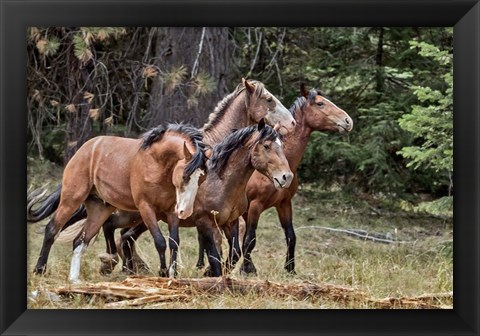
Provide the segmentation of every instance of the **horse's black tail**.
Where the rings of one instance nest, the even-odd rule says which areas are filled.
[[[27,197],[27,221],[34,223],[46,218],[52,214],[58,207],[60,199],[61,191],[61,185],[59,185],[54,192],[47,196],[45,196],[46,190],[42,188],[37,189],[30,193]],[[34,209],[34,205],[35,206],[40,203],[40,205]]]
[[[60,202],[61,188],[60,184],[55,191],[51,194],[45,197],[46,190],[42,188],[37,189],[30,193],[27,197],[27,221],[30,222],[35,223],[44,219],[48,217],[56,211]],[[86,207],[82,204],[74,213],[63,227],[62,231],[78,221],[87,217]],[[39,202],[41,204],[37,208],[33,209]]]
[[[83,219],[87,217],[87,214],[85,206],[82,204],[74,213],[63,227],[61,230],[62,231],[63,231],[70,226]]]

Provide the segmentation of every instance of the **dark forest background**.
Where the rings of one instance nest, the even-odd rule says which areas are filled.
[[[434,200],[424,205],[422,209],[436,214],[452,210],[453,177],[453,29],[428,27],[394,28],[382,27],[340,28],[326,27],[304,28],[260,27],[227,28],[223,27],[193,28],[135,27],[31,27],[27,30],[28,140],[28,155],[35,160],[48,160],[63,166],[86,140],[96,135],[107,134],[134,137],[154,126],[166,122],[182,121],[201,127],[220,100],[240,83],[242,77],[259,80],[289,108],[298,95],[301,82],[320,90],[354,119],[354,130],[348,135],[314,133],[305,154],[299,173],[301,181],[315,183],[323,187],[338,187],[353,193],[381,194],[411,201],[422,199]]]

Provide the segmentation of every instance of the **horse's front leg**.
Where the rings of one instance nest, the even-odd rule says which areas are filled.
[[[213,230],[211,223],[207,222],[203,223],[197,223],[198,231],[205,243],[205,248],[210,267],[206,274],[206,275],[210,276],[217,277],[222,275],[221,263],[221,259],[220,255],[217,250],[214,237]]]
[[[293,226],[292,217],[292,205],[291,200],[285,200],[280,203],[276,208],[281,225],[284,231],[287,247],[287,251],[285,264],[285,268],[290,274],[295,274],[295,253],[296,237]]]
[[[239,242],[239,219],[237,219],[226,225],[224,225],[223,230],[227,239],[229,246],[229,251],[226,262],[226,267],[228,273],[233,269],[240,258],[241,254],[241,250]]]
[[[138,207],[142,218],[144,222],[151,234],[154,240],[155,246],[159,255],[160,262],[160,266],[159,275],[162,277],[168,277],[168,270],[166,264],[165,252],[167,246],[166,241],[159,228],[157,222],[157,218],[154,210],[148,203],[142,202]]]
[[[206,244],[204,240],[203,235],[198,230],[198,226],[197,229],[197,235],[199,248],[198,253],[198,258],[197,263],[196,265],[197,269],[201,269],[205,266],[204,259],[205,246]]]
[[[243,250],[242,250],[244,258],[240,270],[241,274],[247,275],[252,274],[257,274],[256,268],[251,257],[251,254],[256,244],[256,231],[260,215],[263,209],[252,202],[251,202],[248,210],[246,215],[244,214],[243,216],[245,220],[246,227],[245,228],[245,234],[243,242]]]
[[[173,215],[174,216],[169,216],[168,220],[169,230],[169,242],[170,254],[169,277],[173,278],[177,276],[177,264],[178,250],[180,242],[179,233],[179,220],[177,216]]]

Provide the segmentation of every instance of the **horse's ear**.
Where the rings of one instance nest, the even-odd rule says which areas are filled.
[[[192,158],[192,154],[188,149],[186,145],[186,142],[184,142],[184,148],[183,146],[184,154],[186,161],[190,161]]]
[[[242,78],[242,82],[244,86],[249,93],[253,93],[255,90],[255,89],[254,85],[250,84],[245,78]]]
[[[260,131],[265,128],[265,122],[263,117],[262,120],[261,118],[258,124],[257,129],[259,131]]]
[[[300,87],[300,92],[303,97],[307,98],[309,93],[307,88],[305,84],[306,83],[302,83]]]

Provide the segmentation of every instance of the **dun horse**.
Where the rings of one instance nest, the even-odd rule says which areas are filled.
[[[172,211],[180,218],[184,219],[191,215],[199,184],[203,181],[206,167],[206,158],[203,151],[202,135],[197,129],[183,125],[170,125],[166,128],[158,127],[146,133],[142,139],[131,139],[107,136],[96,137],[88,141],[79,149],[66,166],[63,175],[60,200],[55,214],[46,227],[43,244],[35,270],[36,274],[45,272],[49,252],[56,237],[62,228],[82,203],[85,205],[87,217],[82,229],[75,239],[73,245],[73,254],[69,278],[73,283],[79,280],[81,254],[109,216],[116,209],[139,212],[151,233],[160,258],[160,275],[167,275],[165,256],[166,242],[157,224],[157,214],[162,211]],[[54,202],[56,198],[46,198],[50,202]],[[47,204],[42,204],[41,208],[46,208]]]
[[[288,189],[277,189],[263,176],[255,171],[247,185],[246,191],[249,203],[248,210],[243,215],[246,225],[242,251],[244,258],[240,271],[245,274],[256,273],[256,269],[251,257],[251,253],[256,243],[256,231],[259,218],[262,212],[271,207],[275,207],[285,235],[287,247],[285,269],[291,273],[295,273],[295,252],[296,238],[293,226],[292,215],[292,199],[298,188],[297,170],[307,146],[312,131],[349,132],[353,129],[353,122],[348,114],[314,89],[308,91],[303,84],[301,90],[301,96],[297,98],[290,109],[297,123],[295,131],[287,135],[284,140],[284,150],[291,169],[294,174],[293,181]],[[197,266],[203,267],[203,249],[201,245],[199,259]]]

